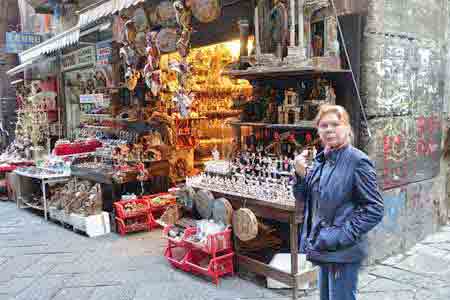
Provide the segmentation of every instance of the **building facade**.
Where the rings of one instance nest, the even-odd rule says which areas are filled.
[[[448,55],[448,0],[429,0],[425,1],[409,0],[372,0],[369,5],[367,23],[364,32],[364,51],[362,55],[362,92],[372,137],[364,136],[365,149],[376,163],[380,186],[383,190],[385,205],[385,217],[382,223],[371,235],[371,260],[379,259],[395,253],[404,251],[429,234],[438,230],[439,226],[448,220],[448,203],[446,190],[447,174],[447,164],[442,161],[442,142],[444,129],[447,125],[448,81],[447,59]]]

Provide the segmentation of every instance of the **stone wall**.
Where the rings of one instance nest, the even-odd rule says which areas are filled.
[[[448,29],[448,0],[371,0],[364,35],[364,50],[362,54],[362,95],[369,121],[372,137],[362,136],[363,143],[368,154],[376,163],[380,187],[383,191],[385,203],[385,217],[382,224],[371,233],[370,261],[383,258],[392,254],[404,251],[429,234],[435,232],[447,218],[447,201],[446,197],[447,165],[441,162],[443,128],[447,116],[443,115],[446,86],[447,45]]]

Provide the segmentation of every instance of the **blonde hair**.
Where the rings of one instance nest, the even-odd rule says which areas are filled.
[[[348,113],[344,107],[339,105],[326,104],[322,104],[324,105],[321,105],[317,114],[314,120],[314,122],[317,129],[319,127],[319,123],[324,116],[328,114],[335,114],[345,127],[347,127],[349,131],[349,136],[348,143],[352,144],[353,143],[354,135],[353,130],[350,123],[350,118]]]

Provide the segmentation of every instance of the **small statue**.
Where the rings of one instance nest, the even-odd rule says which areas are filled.
[[[176,46],[177,49],[182,58],[186,58],[189,53],[191,33],[192,33],[192,12],[190,8],[190,1],[184,0],[186,1],[180,0],[174,2],[173,6],[175,10],[176,14],[176,19],[181,31],[181,35],[179,40],[177,41]]]
[[[275,56],[281,59],[287,56],[288,34],[288,14],[287,9],[285,5],[282,0],[274,0],[274,8],[270,11],[269,20],[269,25],[271,40],[271,46],[270,48],[272,53],[275,53]]]
[[[271,152],[277,156],[280,156],[282,152],[281,149],[281,141],[280,134],[277,132],[275,132],[274,135],[274,141],[269,145],[265,148],[266,153],[267,152]]]
[[[147,63],[144,68],[144,75],[145,81],[147,85],[151,90],[152,96],[158,96],[162,85],[161,78],[161,74],[159,69],[160,59],[160,51],[159,44],[157,38],[158,31],[151,31],[147,36],[147,49],[146,47],[147,55]]]
[[[134,44],[136,40],[137,30],[135,21],[132,19],[130,20],[129,20],[124,24],[125,28],[125,36],[127,44]]]
[[[213,160],[217,161],[220,160],[220,154],[217,148],[217,146],[214,146],[214,148],[212,152],[212,154]]]

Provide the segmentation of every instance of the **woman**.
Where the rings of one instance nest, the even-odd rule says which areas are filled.
[[[361,263],[367,255],[368,244],[366,234],[381,221],[384,214],[383,200],[378,189],[374,166],[365,154],[352,146],[351,141],[353,136],[348,114],[343,107],[335,105],[321,105],[315,121],[319,136],[324,147],[323,151],[316,156],[314,164],[311,170],[307,170],[306,159],[308,154],[306,150],[296,158],[295,167],[298,179],[294,189],[296,200],[303,203],[305,208],[303,224],[300,235],[300,252],[306,254],[307,259],[320,267],[319,278],[320,300],[356,300],[358,273]]]

